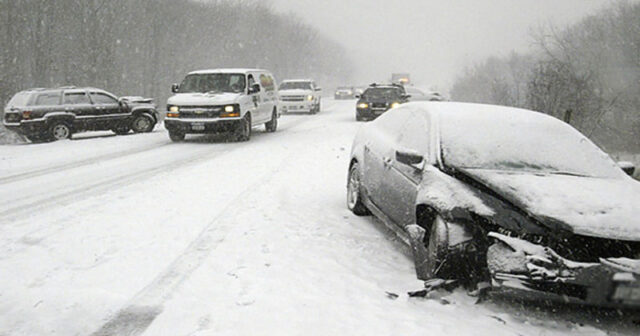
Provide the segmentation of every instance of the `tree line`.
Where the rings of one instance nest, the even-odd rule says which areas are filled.
[[[348,78],[352,67],[342,47],[321,35],[314,29],[294,17],[277,13],[267,6],[254,1],[242,0],[175,1],[169,0],[0,0],[0,100],[3,106],[14,93],[27,88],[71,85],[100,87],[119,95],[142,95],[155,98],[161,105],[169,95],[170,84],[181,80],[188,71],[204,68],[233,67],[253,67],[270,69],[279,80],[288,77],[312,77],[321,83],[337,78]]]
[[[452,100],[496,104],[526,108],[546,113],[567,121],[609,151],[619,151],[640,152],[640,3],[618,2],[609,7],[565,29],[560,30],[549,26],[539,28],[532,36],[535,43],[533,51],[525,54],[513,53],[504,57],[492,57],[467,69],[455,81],[451,91]]]

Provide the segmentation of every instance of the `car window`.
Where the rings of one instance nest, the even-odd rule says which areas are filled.
[[[423,114],[416,112],[412,112],[407,122],[403,124],[401,132],[400,144],[403,149],[408,149],[416,151],[421,154],[428,155],[429,147],[429,125]]]
[[[110,96],[103,93],[99,93],[94,92],[90,93],[91,97],[91,101],[92,100],[94,104],[118,104],[118,101],[114,98]]]
[[[186,77],[180,86],[179,93],[191,93],[195,92],[204,93],[228,92],[239,93],[245,91],[245,76],[242,74],[218,73],[207,73],[203,74],[191,74]]]
[[[17,106],[26,106],[28,103],[29,99],[31,95],[29,93],[25,92],[21,92],[13,96],[6,105],[10,107]]]
[[[400,90],[396,88],[369,88],[361,95],[366,99],[385,99],[387,100],[400,99],[402,94]]]
[[[58,105],[60,102],[60,92],[46,92],[42,93],[37,94],[35,99],[32,103],[31,105],[39,106]]]
[[[274,91],[275,89],[275,84],[273,79],[271,76],[264,74],[260,74],[259,79],[260,77],[260,82],[261,86],[266,90],[264,91]]]
[[[69,92],[64,94],[64,104],[90,104],[90,102],[86,92]]]

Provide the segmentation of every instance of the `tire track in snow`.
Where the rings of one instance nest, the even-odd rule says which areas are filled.
[[[16,182],[30,178],[80,167],[98,163],[144,152],[167,146],[172,143],[168,142],[166,143],[158,143],[143,147],[115,153],[111,153],[73,162],[63,164],[56,166],[44,168],[22,173],[0,177],[0,185]]]
[[[162,312],[164,303],[183,282],[196,270],[201,266],[210,254],[220,243],[224,242],[227,235],[235,226],[225,219],[234,217],[237,213],[242,212],[251,202],[243,202],[249,194],[256,191],[255,185],[260,185],[263,189],[273,177],[289,162],[289,158],[296,153],[292,153],[283,157],[277,166],[254,180],[262,183],[249,183],[247,187],[231,200],[227,204],[214,219],[209,222],[206,226],[178,257],[161,273],[150,283],[138,293],[133,298],[125,307],[121,309],[95,332],[91,336],[139,335],[143,333],[158,315]]]

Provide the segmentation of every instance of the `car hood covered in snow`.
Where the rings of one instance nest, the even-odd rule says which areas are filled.
[[[566,175],[546,174],[477,169],[463,169],[464,173],[484,185],[521,209],[542,222],[557,221],[567,225],[574,233],[588,236],[629,241],[640,241],[640,183],[628,178],[596,178]]]
[[[171,97],[167,100],[167,104],[172,105],[182,105],[199,106],[216,105],[231,104],[236,103],[238,99],[241,95],[240,93],[180,93]]]

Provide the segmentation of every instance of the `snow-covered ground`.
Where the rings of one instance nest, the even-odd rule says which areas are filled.
[[[600,335],[608,333],[638,335],[640,326],[634,322],[640,315],[568,306],[548,307],[500,299],[478,304],[461,289],[426,299],[409,298],[406,292],[422,289],[422,283],[415,279],[413,265],[406,248],[375,219],[354,217],[345,207],[345,185],[351,140],[360,124],[354,121],[354,101],[326,101],[319,115],[284,115],[277,133],[271,134],[257,129],[249,143],[228,143],[216,136],[190,136],[185,143],[172,144],[161,127],[155,133],[114,137],[104,133],[84,133],[76,140],[34,145],[0,146],[0,335],[446,335]]]

